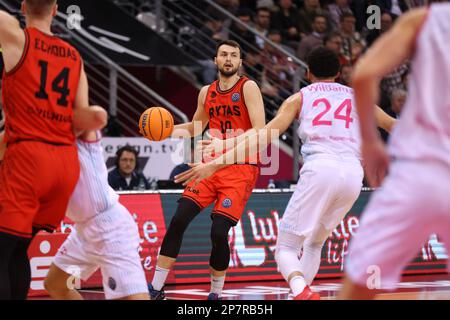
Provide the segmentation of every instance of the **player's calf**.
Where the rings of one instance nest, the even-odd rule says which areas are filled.
[[[53,299],[60,300],[83,300],[83,299],[79,292],[72,288],[70,288],[69,283],[71,283],[71,278],[73,276],[65,272],[56,266],[57,265],[52,264],[50,268],[47,276],[44,282],[44,286],[46,290]]]

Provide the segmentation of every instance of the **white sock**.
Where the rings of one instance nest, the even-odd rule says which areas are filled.
[[[217,294],[219,297],[221,296],[225,281],[225,276],[219,277],[211,276],[211,288],[210,292],[213,293]]]
[[[296,276],[290,280],[289,284],[291,289],[294,296],[294,297],[302,293],[306,286],[307,285],[304,278],[301,276]]]
[[[151,285],[152,283],[153,288],[156,290],[160,291],[163,287],[170,271],[169,269],[166,269],[156,266],[154,275]]]

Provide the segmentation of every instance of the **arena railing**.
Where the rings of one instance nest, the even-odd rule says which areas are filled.
[[[163,106],[171,111],[174,116],[175,123],[183,123],[189,121],[188,117],[176,107],[129,72],[98,50],[74,30],[70,30],[67,25],[67,15],[59,11],[56,18],[53,22],[52,28],[56,31],[57,35],[74,44],[82,53],[84,60],[86,72],[90,86],[90,102],[96,104],[107,107],[110,116],[115,118],[122,130],[123,134],[130,136],[138,136],[138,121],[142,112],[149,107],[158,105]],[[20,11],[20,1],[14,1],[1,0],[0,3],[6,10],[17,16],[23,25],[24,23],[22,15]]]

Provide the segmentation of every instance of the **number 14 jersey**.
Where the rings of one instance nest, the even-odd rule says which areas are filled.
[[[72,129],[73,107],[78,88],[82,63],[81,58],[77,50],[61,39],[44,33],[35,28],[28,28],[24,30],[26,40],[22,56],[18,64],[11,70],[5,73],[3,79],[3,101],[6,121],[5,130],[5,138],[8,143],[26,140],[42,141],[47,143],[68,145],[74,143],[75,139]]]
[[[298,134],[302,142],[302,147],[301,151],[302,155],[305,160],[312,155],[327,155],[336,156],[342,158],[352,158],[361,159],[360,152],[360,140],[359,123],[354,98],[353,90],[349,87],[333,82],[318,82],[301,89],[302,101],[302,107],[299,117],[300,125],[298,130]]]

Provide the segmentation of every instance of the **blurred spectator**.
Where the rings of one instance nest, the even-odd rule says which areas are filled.
[[[394,116],[398,118],[400,115],[407,98],[407,93],[405,90],[401,89],[394,89],[391,95],[391,109],[393,113]]]
[[[138,172],[138,166],[137,162],[138,158],[138,152],[131,146],[127,145],[119,149],[116,154],[117,157],[116,162],[116,168],[111,171],[108,176],[108,181],[111,187],[115,190],[145,190],[150,188],[150,184],[142,173]]]
[[[352,13],[352,12],[349,6],[349,1],[347,0],[335,0],[334,3],[329,5],[328,8],[329,13],[330,17],[330,22],[333,30],[334,29],[335,30],[339,28],[340,20],[343,13]]]
[[[264,66],[266,80],[271,84],[276,84],[279,91],[277,96],[287,97],[292,90],[292,86],[293,76],[295,72],[295,66],[289,61],[287,56],[283,54],[269,43],[266,42],[262,57],[262,63]],[[273,43],[280,45],[282,40],[281,33],[277,30],[271,30],[268,37]]]
[[[323,15],[318,14],[313,18],[312,28],[313,32],[302,39],[298,47],[297,53],[297,57],[302,60],[305,61],[309,53],[315,48],[323,44],[323,40],[324,34],[327,28],[327,18]]]
[[[343,85],[350,86],[351,86],[351,78],[353,70],[353,66],[350,64],[346,64],[341,66],[340,76],[339,77],[338,82]]]
[[[257,10],[255,18],[255,28],[258,33],[263,36],[266,37],[268,36],[268,32],[270,28],[271,11],[266,7],[264,7],[257,9]],[[260,49],[264,49],[264,40],[262,37],[256,36],[255,40],[257,45]]]
[[[340,66],[345,65],[350,63],[350,61],[347,57],[343,55],[342,50],[342,37],[339,32],[335,31],[333,31],[333,32],[326,34],[323,39],[323,45],[337,54],[339,58]]]
[[[401,14],[409,9],[405,1],[406,0],[374,0],[374,4],[378,5],[382,10],[382,11],[386,11],[396,16],[400,16]]]
[[[298,30],[303,38],[304,37],[312,32],[312,26],[315,15],[322,13],[322,12],[319,0],[305,0],[303,7],[299,10],[298,19]]]
[[[401,89],[406,90],[407,88],[405,86],[404,78],[409,72],[409,62],[404,63],[398,67],[387,76],[383,78],[380,85],[382,93],[385,93],[389,98],[394,90],[395,89]]]
[[[256,8],[260,8],[265,7],[270,9],[271,10],[276,7],[275,6],[274,0],[257,0]]]
[[[278,9],[279,10],[272,15],[271,27],[281,31],[282,38],[282,42],[295,48],[300,40],[300,35],[298,29],[297,30],[298,11],[292,2],[292,0],[279,0]]]
[[[239,10],[236,16],[242,23],[233,22],[233,23],[229,31],[229,39],[238,42],[242,48],[243,52],[247,52],[251,48],[256,48],[256,41],[255,34],[247,29],[245,25],[249,26],[252,21],[252,12],[248,9],[243,8]]]
[[[381,16],[380,21],[380,29],[374,29],[369,32],[366,38],[368,47],[369,46],[371,46],[378,37],[383,33],[390,29],[393,23],[393,20],[391,14],[387,12],[383,12]]]
[[[236,14],[237,11],[240,5],[240,4],[239,0],[216,0],[214,1],[224,9],[228,11],[233,14]]]
[[[405,3],[408,8],[408,10],[413,8],[422,6],[426,5],[426,0],[405,0]]]
[[[361,34],[355,31],[355,27],[356,19],[352,13],[345,12],[341,15],[340,32],[342,37],[343,43],[343,53],[346,58],[354,64],[361,55],[366,47],[366,43],[364,39]]]
[[[217,42],[222,40],[220,32],[223,25],[223,21],[221,16],[217,14],[210,16],[203,27],[192,39],[187,45],[190,52],[194,57],[198,59],[199,67],[192,67],[193,72],[198,76],[201,83],[205,85],[211,83],[217,79],[217,69],[213,59],[215,55]]]
[[[245,65],[243,65],[244,71],[243,69],[243,73],[253,80],[257,82],[260,87],[263,80],[262,76],[263,76],[264,67],[261,63],[261,53],[259,50],[251,49],[247,52],[246,51],[245,60]]]

